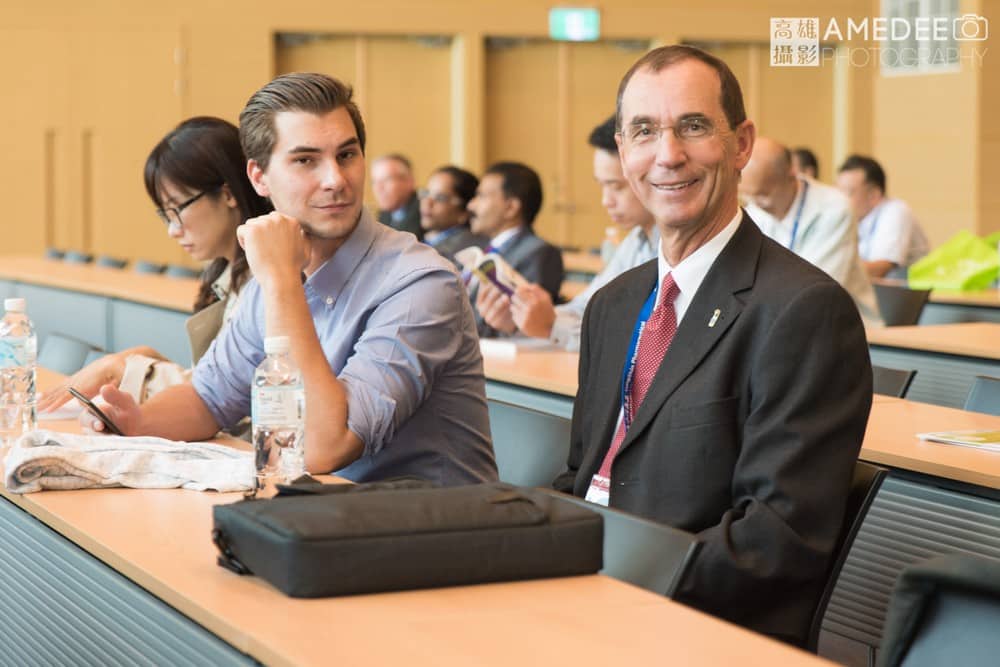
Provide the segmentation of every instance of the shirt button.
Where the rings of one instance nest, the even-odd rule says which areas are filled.
[[[328,296],[325,301],[326,305],[328,306],[332,306],[334,302],[334,300],[332,296]]]

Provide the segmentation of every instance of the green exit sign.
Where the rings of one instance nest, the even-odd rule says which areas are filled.
[[[549,13],[549,33],[552,40],[569,41],[596,41],[600,35],[600,11],[595,8],[552,8]]]

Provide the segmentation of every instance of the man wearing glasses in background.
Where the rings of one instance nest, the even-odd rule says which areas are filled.
[[[623,78],[618,95],[619,152],[625,177],[660,229],[658,258],[623,274],[594,295],[583,320],[578,391],[573,412],[568,470],[553,482],[557,489],[696,533],[703,545],[675,595],[679,601],[794,644],[803,645],[835,546],[872,399],[871,369],[863,326],[851,297],[829,276],[766,237],[738,206],[737,185],[754,147],[755,127],[745,114],[740,86],[729,68],[717,58],[692,47],[674,46],[654,50],[638,61]]]
[[[421,226],[424,231],[424,241],[433,247],[442,255],[457,265],[454,257],[455,253],[467,247],[474,246],[486,248],[490,240],[486,237],[474,234],[469,227],[470,213],[467,208],[467,204],[475,195],[479,182],[475,175],[465,170],[450,165],[440,168],[430,175],[426,188],[419,190]]]

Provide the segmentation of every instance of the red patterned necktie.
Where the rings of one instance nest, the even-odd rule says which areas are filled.
[[[676,332],[677,324],[674,302],[680,291],[676,285],[671,274],[666,274],[660,288],[658,304],[652,313],[641,333],[629,396],[630,413],[627,420],[623,417],[620,421],[611,445],[605,457],[598,474],[610,480],[612,463],[624,439],[626,432],[626,421],[631,423],[649,388]]]

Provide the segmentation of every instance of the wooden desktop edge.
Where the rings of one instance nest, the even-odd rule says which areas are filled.
[[[0,261],[0,279],[40,286],[117,299],[191,314],[199,280],[192,278],[173,278],[162,275],[139,274],[127,269],[118,269],[88,265],[65,265],[56,260],[18,256],[1,256]],[[134,285],[136,281],[151,286],[156,285],[155,294]],[[100,280],[87,280],[96,277]]]

